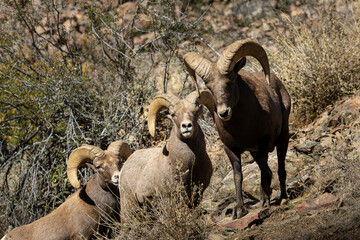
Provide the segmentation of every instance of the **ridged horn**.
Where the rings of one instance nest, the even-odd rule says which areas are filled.
[[[84,163],[89,162],[93,162],[95,159],[104,157],[105,154],[103,150],[98,147],[97,147],[90,145],[84,145],[74,150],[70,155],[68,160],[67,169],[67,174],[69,181],[72,186],[76,188],[80,188],[80,183],[78,179],[78,176],[77,171]]]
[[[112,142],[108,147],[107,150],[119,158],[126,160],[132,153],[132,151],[129,145],[124,141],[119,140],[119,141]]]
[[[179,98],[172,94],[167,93],[169,94],[164,94],[157,96],[151,101],[149,109],[148,120],[148,126],[150,134],[154,137],[155,136],[156,124],[156,118],[158,114],[161,110],[167,109],[171,106],[175,105],[179,100]]]
[[[208,91],[201,91],[200,96],[198,100],[198,103],[203,105],[207,107],[209,110],[213,119],[214,119],[215,109],[215,102],[212,94]]]
[[[217,63],[217,66],[220,73],[225,75],[230,73],[233,69],[236,63],[243,57],[247,56],[251,56],[257,59],[260,63],[264,71],[266,79],[269,85],[270,70],[268,58],[266,53],[264,49],[261,45],[254,41],[250,40],[239,40],[230,45],[224,50]]]
[[[196,90],[200,96],[200,93],[198,85],[196,79],[195,73],[200,77],[201,77],[206,84],[209,80],[209,78],[211,70],[211,62],[200,55],[194,52],[190,52],[186,54],[185,54],[183,58],[186,68],[194,83]]]
[[[215,107],[215,102],[211,93],[210,92],[205,90],[200,92],[200,96],[199,97],[196,91],[195,91],[189,94],[186,98],[189,102],[193,103],[197,102],[198,104],[206,106],[209,110],[212,116],[213,117],[214,117]]]

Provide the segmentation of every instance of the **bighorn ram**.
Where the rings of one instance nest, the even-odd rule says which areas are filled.
[[[289,136],[289,130],[288,121],[291,104],[290,96],[279,78],[270,73],[268,58],[264,49],[256,42],[248,40],[234,42],[226,48],[217,62],[213,63],[201,56],[193,52],[187,53],[184,57],[185,65],[194,82],[196,88],[198,89],[195,77],[195,72],[205,83],[207,88],[212,92],[216,107],[213,116],[215,120],[216,127],[221,139],[225,146],[225,150],[231,162],[234,172],[234,177],[236,192],[236,205],[233,212],[233,218],[239,218],[246,214],[242,196],[242,184],[243,178],[241,168],[241,153],[248,150],[261,169],[261,206],[270,206],[271,184],[272,173],[267,163],[268,155],[276,145],[278,160],[278,172],[281,190],[281,199],[287,199],[285,183],[286,179],[285,162]],[[246,56],[253,56],[259,61],[265,73],[244,71],[240,70],[246,63]]]
[[[153,137],[155,134],[155,129],[156,117],[161,110],[168,109],[169,113],[168,117],[172,120],[173,124],[169,139],[164,147],[144,149],[135,151],[127,160],[121,169],[120,178],[120,185],[121,211],[122,219],[126,219],[126,217],[132,208],[131,204],[135,203],[144,204],[153,197],[156,193],[163,192],[168,183],[175,181],[179,181],[185,188],[186,195],[190,198],[194,185],[201,187],[201,193],[195,197],[195,206],[199,200],[202,192],[208,187],[212,173],[212,165],[206,150],[204,135],[197,121],[202,111],[201,103],[211,109],[213,102],[208,100],[211,96],[210,92],[204,91],[200,96],[195,92],[190,93],[186,98],[181,100],[177,97],[171,94],[165,94],[157,96],[150,104],[148,120],[149,131]]]
[[[51,240],[80,239],[91,239],[95,231],[102,233],[106,233],[107,229],[105,225],[101,224],[102,217],[108,217],[119,218],[119,193],[118,188],[120,164],[120,158],[126,159],[131,153],[129,146],[125,142],[117,141],[110,144],[107,150],[104,151],[97,147],[89,145],[82,146],[76,149],[70,154],[67,167],[67,174],[71,185],[76,188],[80,188],[80,183],[77,176],[77,171],[79,167],[86,164],[95,170],[94,174],[85,186],[78,190],[56,209],[51,213],[30,224],[15,228],[8,233],[3,239],[25,239],[30,240],[47,239]],[[93,165],[87,164],[92,161]]]

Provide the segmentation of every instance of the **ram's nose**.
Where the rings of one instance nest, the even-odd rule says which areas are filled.
[[[186,138],[191,137],[193,128],[193,124],[189,121],[185,121],[181,123],[181,131],[182,135]]]
[[[192,123],[190,122],[186,123],[182,123],[182,125],[181,125],[183,129],[189,129],[190,128],[191,130],[192,126]]]
[[[231,118],[231,114],[232,112],[230,107],[219,107],[218,110],[218,114],[219,118],[225,121],[229,120]]]
[[[119,173],[117,173],[113,175],[112,178],[112,182],[114,185],[118,185],[120,181],[120,177]]]

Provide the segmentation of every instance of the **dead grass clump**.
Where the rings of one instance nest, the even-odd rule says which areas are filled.
[[[184,193],[184,187],[179,184],[171,184],[170,190],[165,192],[158,193],[152,198],[150,203],[145,206],[136,205],[128,215],[121,217],[127,219],[116,226],[113,230],[115,234],[115,239],[146,239],[151,240],[172,239],[176,240],[189,239],[204,239],[208,236],[210,226],[208,222],[205,220],[203,211],[199,207],[191,209],[193,205],[194,201],[188,199]],[[194,196],[197,194],[198,190],[194,191]]]
[[[360,25],[359,4],[354,2],[350,3],[344,0],[344,7],[342,12],[337,11],[335,7],[331,6],[327,9],[321,9],[317,18],[311,18],[306,21],[296,22],[293,20],[286,20],[281,27],[289,30],[288,34],[278,34],[276,38],[280,51],[272,55],[272,59],[276,66],[275,72],[283,79],[289,90],[292,96],[294,113],[294,123],[297,125],[304,125],[315,119],[326,107],[332,104],[341,97],[352,94],[358,90],[360,86]],[[343,13],[346,8],[346,14]]]

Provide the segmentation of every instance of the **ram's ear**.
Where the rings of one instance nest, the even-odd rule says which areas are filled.
[[[234,72],[237,73],[246,65],[246,57],[241,58],[235,65],[234,68]]]
[[[90,168],[94,173],[96,170],[96,169],[94,165],[90,163],[85,163],[86,167]]]
[[[170,115],[170,113],[169,109],[166,109],[164,112],[164,113],[166,116]]]
[[[203,113],[204,112],[203,105],[198,105],[197,109],[198,107],[196,114],[199,116],[201,116]]]
[[[173,121],[174,120],[173,113],[172,115],[174,108],[175,107],[171,106],[163,112],[165,113],[165,114],[167,118],[168,118]]]

